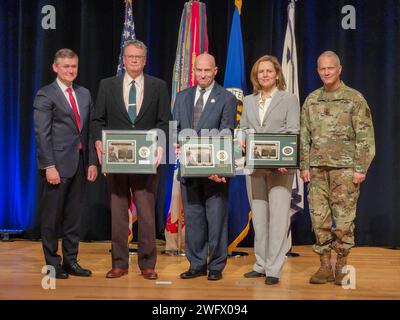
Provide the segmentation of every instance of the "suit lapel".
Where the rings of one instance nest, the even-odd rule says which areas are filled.
[[[249,113],[252,114],[250,117],[254,118],[256,122],[256,124],[262,126],[259,111],[259,94],[256,95],[252,95],[252,104],[251,102]]]
[[[212,112],[214,107],[217,102],[218,104],[218,98],[220,94],[220,90],[218,87],[217,83],[215,83],[213,88],[211,92],[203,109],[203,111],[199,120],[198,128],[202,128],[203,124],[207,122],[207,119]]]
[[[123,85],[124,74],[123,74],[119,76],[117,76],[114,80],[114,92],[113,92],[116,103],[116,107],[126,118],[129,122],[131,121],[127,110],[125,104],[124,100]]]
[[[277,91],[274,95],[270,104],[267,110],[263,120],[263,125],[266,121],[266,120],[274,109],[277,107],[282,99],[282,93],[279,91]]]
[[[72,108],[67,100],[66,96],[64,94],[59,86],[55,80],[53,83],[53,88],[55,92],[56,98],[60,103],[60,104],[64,109],[71,119],[78,131],[81,129],[79,128],[78,128],[74,113],[73,112]]]
[[[185,99],[186,99],[185,104],[191,106],[191,108],[185,108],[186,111],[187,109],[187,115],[188,119],[187,119],[190,128],[193,128],[193,116],[195,100],[195,97],[197,86],[193,86],[188,92]]]
[[[77,87],[74,85],[73,85],[76,97],[79,110],[80,118],[80,131],[82,131],[83,126],[86,121],[88,114],[88,101],[84,101],[86,100],[79,87]],[[75,120],[75,115],[74,118]]]
[[[145,73],[144,75],[144,82],[143,95],[143,99],[142,104],[135,120],[135,123],[141,119],[151,103],[152,103],[153,97],[155,95],[150,94],[154,89],[154,83]]]

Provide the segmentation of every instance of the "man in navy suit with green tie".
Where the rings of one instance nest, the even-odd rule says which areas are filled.
[[[101,139],[103,129],[114,130],[142,130],[161,129],[168,138],[168,126],[171,119],[170,100],[166,83],[162,80],[143,73],[146,62],[147,48],[143,42],[136,40],[130,40],[125,43],[123,49],[123,61],[125,68],[125,74],[101,80],[96,103],[92,128],[99,160],[101,161],[103,151]],[[158,174],[107,174],[107,183],[110,194],[112,222],[112,269],[106,274],[106,278],[118,278],[128,273],[129,252],[128,247],[128,208],[130,204],[130,195],[132,191],[138,214],[138,264],[144,279],[155,280],[158,276],[155,270],[157,253],[155,238],[155,195],[158,183]],[[157,150],[157,163],[160,163],[164,150],[160,145]]]

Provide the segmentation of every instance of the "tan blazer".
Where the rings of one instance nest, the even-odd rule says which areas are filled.
[[[253,94],[245,96],[243,110],[241,117],[240,124],[240,129],[254,129],[256,133],[299,133],[300,127],[300,107],[298,98],[294,95],[285,91],[276,91],[268,108],[262,123],[261,122],[259,114],[259,94],[255,95]]]

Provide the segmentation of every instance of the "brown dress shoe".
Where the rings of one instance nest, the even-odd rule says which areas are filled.
[[[146,279],[151,280],[155,280],[159,277],[158,276],[154,269],[143,269],[141,272],[142,276]]]
[[[128,269],[114,268],[112,268],[108,273],[107,271],[106,278],[118,278],[124,275],[128,274]]]

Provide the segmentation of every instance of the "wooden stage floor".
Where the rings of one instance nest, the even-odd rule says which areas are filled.
[[[238,251],[248,252],[250,256],[240,257],[230,257],[224,271],[222,280],[213,282],[204,277],[188,280],[181,280],[178,275],[189,267],[185,257],[161,254],[162,246],[160,242],[157,269],[160,278],[156,281],[144,280],[139,273],[136,254],[131,256],[131,263],[128,275],[118,279],[106,279],[105,274],[111,267],[110,242],[80,243],[79,263],[84,267],[91,269],[94,273],[90,278],[72,277],[65,280],[56,280],[56,289],[43,289],[41,270],[44,264],[41,242],[37,241],[16,240],[11,242],[0,242],[0,300],[27,300],[36,299],[43,300],[85,299],[94,300],[100,299],[169,300],[315,300],[329,300],[400,299],[400,251],[377,247],[358,247],[354,248],[348,262],[355,269],[355,289],[345,289],[331,283],[323,285],[312,285],[307,282],[310,276],[319,266],[319,257],[312,252],[311,246],[296,246],[292,249],[301,256],[288,258],[285,265],[280,283],[274,286],[264,285],[264,278],[250,279],[243,278],[244,273],[251,270],[255,259],[252,248],[237,248]]]

